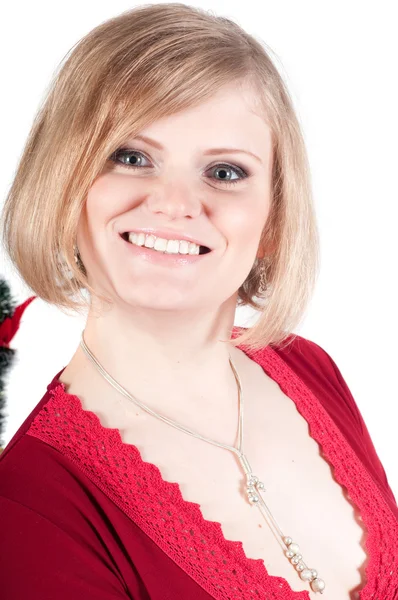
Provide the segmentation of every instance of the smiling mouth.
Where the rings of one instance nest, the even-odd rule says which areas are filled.
[[[211,252],[211,249],[205,246],[200,245],[199,248],[199,255],[204,254]],[[132,244],[133,243],[129,241],[129,232],[125,232],[120,234],[120,237],[128,243]],[[164,254],[168,254],[178,256],[186,256],[190,254],[179,253],[181,252],[175,253],[168,253],[165,251],[154,250],[159,252]],[[144,245],[133,244],[135,245],[152,250],[155,248],[146,247],[144,243]]]

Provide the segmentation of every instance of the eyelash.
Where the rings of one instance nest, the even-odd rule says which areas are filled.
[[[242,168],[236,165],[231,165],[227,163],[218,163],[208,168],[213,169],[217,167],[223,167],[234,171],[241,177],[233,180],[225,180],[225,181],[217,179],[217,181],[226,186],[230,185],[234,185],[238,183],[244,179],[249,177],[249,174]],[[149,160],[143,152],[127,148],[119,148],[111,155],[110,160],[119,166],[123,168],[130,169],[149,168],[151,167],[141,167],[137,165],[128,165],[120,162],[119,163],[117,159],[126,154],[136,154],[144,156],[148,160]]]

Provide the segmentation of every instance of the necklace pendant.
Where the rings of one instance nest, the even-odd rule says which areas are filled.
[[[322,594],[325,588],[325,583],[322,579],[318,578],[317,570],[308,568],[303,559],[302,554],[301,556],[299,546],[293,541],[291,537],[284,536],[283,541],[287,547],[285,554],[295,568],[298,572],[301,579],[310,583],[311,588],[314,592],[318,592]]]
[[[253,506],[257,506],[266,521],[270,519],[285,547],[285,555],[296,570],[301,579],[308,582],[312,591],[323,594],[325,587],[325,582],[319,578],[316,570],[308,567],[304,561],[298,545],[294,542],[292,538],[284,535],[261,495],[261,492],[266,490],[264,484],[252,471],[249,463],[245,455],[241,454],[239,457],[246,475],[246,492],[249,503]]]
[[[247,473],[246,489],[247,497],[250,504],[256,504],[261,500],[258,493],[265,490],[264,482],[260,481],[258,477],[251,473]]]
[[[265,490],[264,484],[257,476],[253,474],[251,467],[245,455],[241,453],[238,456],[244,471],[246,475],[246,490],[247,498],[250,504],[254,505],[260,503],[260,497],[259,493]]]

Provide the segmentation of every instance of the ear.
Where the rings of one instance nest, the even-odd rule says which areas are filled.
[[[268,240],[259,244],[256,256],[257,257],[255,258],[262,259],[266,257],[270,257],[275,253],[277,248],[277,244],[275,240],[271,240],[271,241]]]
[[[263,259],[265,255],[265,252],[261,245],[260,245],[257,252],[256,257],[258,259]]]

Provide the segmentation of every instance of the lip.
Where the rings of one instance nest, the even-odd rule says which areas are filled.
[[[146,228],[133,228],[129,230],[125,230],[118,233],[120,234],[128,232],[141,233],[151,234],[157,237],[163,238],[169,240],[183,240],[194,243],[200,246],[204,246],[212,250],[212,248],[187,232],[175,230],[167,228],[153,228],[150,227]]]
[[[180,267],[186,265],[190,265],[203,260],[212,253],[189,255],[168,253],[163,253],[153,249],[131,243],[127,241],[123,238],[120,232],[118,237],[119,237],[125,248],[130,255],[138,257],[150,263],[172,267]],[[167,238],[171,240],[175,238]]]

